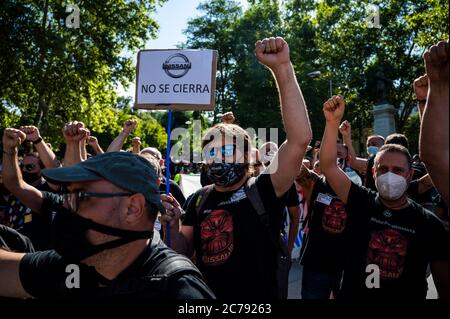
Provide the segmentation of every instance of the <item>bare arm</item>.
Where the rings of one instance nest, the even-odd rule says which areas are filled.
[[[133,131],[137,124],[138,123],[134,120],[129,119],[125,123],[122,132],[112,141],[108,148],[106,152],[113,152],[120,151],[122,148],[125,141],[129,134]]]
[[[23,179],[18,163],[17,148],[25,138],[26,135],[22,131],[10,128],[4,129],[3,138],[3,171],[3,182],[6,188],[10,190],[12,194],[18,198],[23,204],[31,209],[35,212],[40,212],[43,202],[42,193],[34,187],[26,183]]]
[[[176,199],[170,194],[169,195],[161,194],[161,201],[167,212],[161,216],[161,225],[164,232],[164,240],[166,244],[168,244],[167,227],[168,223],[170,226],[170,246],[173,250],[190,258],[191,258],[194,252],[194,235],[193,226],[185,226],[180,224],[180,217],[182,213],[182,209]]]
[[[339,124],[343,116],[345,109],[345,103],[342,96],[334,96],[324,103],[323,109],[326,120],[326,126],[320,149],[320,167],[322,172],[325,176],[327,181],[334,191],[344,204],[347,203],[351,182],[349,178],[336,164],[337,154],[337,147],[336,145],[338,136]]]
[[[41,136],[39,131],[37,127],[33,126],[23,126],[19,129],[26,134],[26,139],[33,142],[34,146],[39,154],[39,158],[42,162],[46,168],[56,168],[60,166],[60,164],[56,158],[56,156],[53,152],[48,146],[45,142]],[[40,142],[36,143],[40,138]]]
[[[97,138],[93,136],[89,136],[87,142],[92,148],[96,155],[103,154],[104,152],[100,145],[99,146],[98,140]]]
[[[63,133],[66,144],[66,149],[64,159],[64,166],[71,166],[78,163],[82,161],[82,156],[80,146],[81,141],[87,133],[87,129],[84,129],[84,123],[75,121],[66,125],[63,130]]]
[[[286,133],[286,140],[281,146],[274,160],[267,170],[271,173],[271,178],[277,197],[281,197],[292,185],[295,177],[299,172],[306,149],[310,142],[312,137],[312,133],[306,109],[306,105],[299,86],[297,82],[293,67],[290,60],[288,45],[281,37],[265,39],[256,43],[256,55],[259,61],[268,67],[272,72],[277,84],[280,98],[281,111]]]
[[[300,216],[300,210],[299,206],[295,206],[291,207],[288,207],[288,211],[290,220],[289,230],[288,241],[288,248],[289,256],[291,256],[295,241],[298,232]]]
[[[424,162],[434,184],[447,206],[449,205],[449,136],[448,132],[449,122],[449,83],[448,42],[440,42],[424,54],[425,65],[429,81],[429,86],[427,100],[421,124],[420,139],[420,157]]]
[[[137,154],[139,154],[141,149],[140,150],[141,142],[140,137],[134,137],[132,140],[132,153]]]
[[[365,175],[366,173],[367,165],[367,161],[366,159],[357,157],[354,149],[352,144],[351,131],[351,124],[347,121],[345,121],[340,125],[339,130],[343,138],[343,142],[345,143],[348,148],[349,153],[349,157],[348,162],[351,168],[358,170],[361,173]]]
[[[430,266],[434,282],[440,299],[449,300],[449,265],[447,261],[442,261],[440,262],[431,262]]]
[[[21,253],[15,253],[6,251],[0,248],[0,296],[6,297],[17,298],[28,298],[32,297],[26,292],[21,283],[20,279],[19,270],[20,262],[25,254]]]

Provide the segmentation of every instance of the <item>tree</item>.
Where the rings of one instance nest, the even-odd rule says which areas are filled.
[[[32,2],[21,0],[8,0],[0,2],[0,74],[1,126],[31,124],[40,127],[42,133],[55,140],[60,138],[60,127],[69,120],[83,120],[91,130],[102,132],[110,127],[112,122],[117,116],[117,111],[111,107],[118,103],[116,89],[119,82],[126,85],[134,79],[134,69],[131,58],[120,56],[125,51],[134,52],[143,46],[146,40],[155,36],[158,25],[151,15],[156,9],[156,4],[162,4],[166,0],[110,0],[102,1],[86,0],[80,3],[80,28],[70,28],[66,27],[66,1],[61,0]]]

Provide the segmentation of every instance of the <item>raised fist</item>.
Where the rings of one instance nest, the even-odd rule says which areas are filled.
[[[132,138],[132,139],[131,143],[133,147],[140,146],[141,144],[141,142],[140,137],[136,137]]]
[[[63,129],[63,133],[66,143],[71,143],[78,142],[78,144],[81,140],[85,139],[88,133],[88,130],[84,128],[84,123],[82,122],[74,121],[65,125]]]
[[[98,142],[97,138],[93,136],[89,136],[87,139],[87,141],[88,145],[92,146],[92,147],[98,144]]]
[[[425,102],[427,98],[428,90],[428,77],[425,73],[425,75],[421,76],[415,80],[413,85],[416,96],[416,99],[420,102]]]
[[[135,128],[137,124],[137,121],[132,119],[128,119],[124,124],[123,128],[123,132],[130,134]]]
[[[346,120],[343,122],[342,122],[339,128],[339,130],[343,137],[346,138],[351,137],[351,124]]]
[[[341,120],[344,114],[345,108],[345,102],[343,96],[339,95],[335,95],[326,101],[323,106],[323,111],[327,122],[335,122],[339,123]]]
[[[41,138],[40,133],[37,127],[33,126],[22,126],[21,125],[20,130],[26,134],[26,140],[33,142]]]
[[[235,122],[235,118],[233,112],[225,112],[227,113],[223,114],[222,118],[222,122],[228,124],[233,124]]]
[[[287,43],[283,38],[279,37],[273,37],[269,38],[266,38],[262,40],[258,40],[255,44],[255,53],[257,58],[259,62],[273,70],[280,66],[284,64],[290,63],[289,47]]]
[[[446,83],[448,86],[449,76],[449,64],[448,45],[448,41],[442,41],[435,45],[434,45],[428,50],[424,54],[425,68],[431,85],[436,84],[442,84]]]
[[[20,130],[12,128],[6,128],[3,133],[3,140],[2,138],[3,145],[3,149],[9,151],[13,150],[21,144],[26,138],[26,134]]]
[[[161,194],[161,202],[166,211],[161,217],[161,225],[166,228],[169,223],[171,227],[176,226],[179,222],[179,220],[183,212],[183,211],[180,205],[176,199],[174,198],[172,194],[164,195],[166,194]]]

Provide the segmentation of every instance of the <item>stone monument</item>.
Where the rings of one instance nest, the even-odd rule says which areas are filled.
[[[372,112],[374,119],[373,129],[375,134],[385,137],[395,132],[395,115],[396,109],[387,101],[386,94],[391,84],[391,81],[385,77],[382,68],[379,68],[376,74],[377,84],[376,90],[377,94],[377,98],[376,103]]]

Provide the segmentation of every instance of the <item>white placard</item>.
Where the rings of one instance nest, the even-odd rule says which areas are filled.
[[[136,84],[136,95],[135,108],[158,109],[207,110],[214,110],[217,51],[213,50],[143,50],[138,53],[138,58]]]

